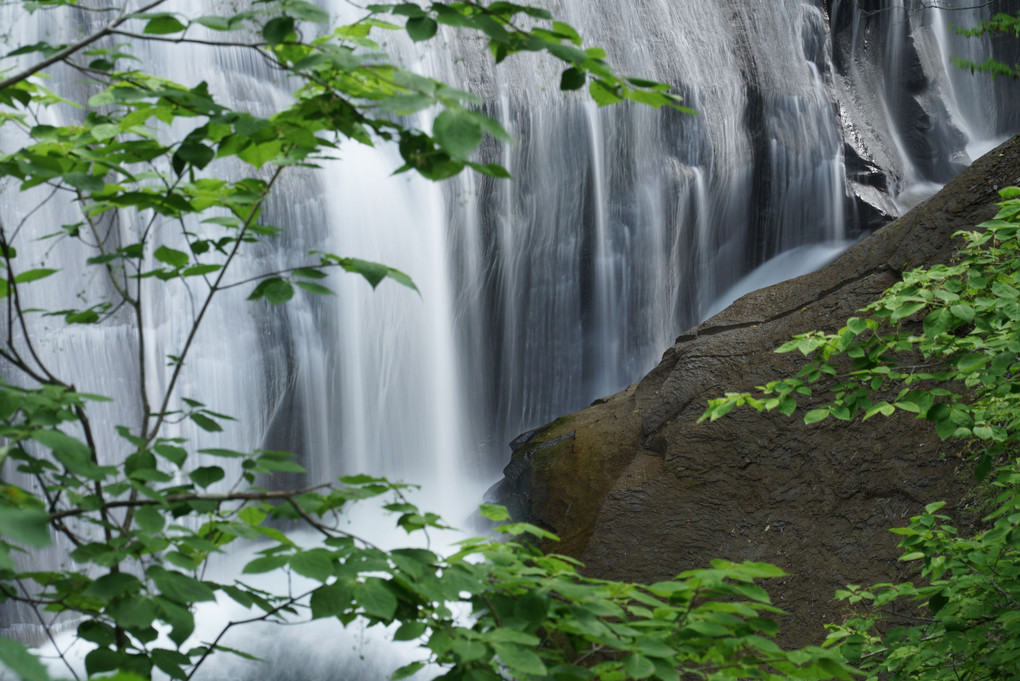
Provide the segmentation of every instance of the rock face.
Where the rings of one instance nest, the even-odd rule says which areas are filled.
[[[747,389],[795,372],[802,362],[799,353],[776,355],[771,351],[794,334],[813,329],[833,330],[897,280],[902,270],[949,259],[954,251],[953,234],[992,216],[998,188],[1020,183],[1020,136],[986,155],[926,202],[862,242],[818,272],[748,294],[726,310],[678,338],[653,371],[632,387],[515,440],[505,482],[506,501],[516,515],[552,529],[563,541],[553,549],[581,558],[592,576],[641,581],[665,579],[685,569],[705,566],[714,557],[772,562],[787,570],[789,577],[766,584],[776,604],[791,613],[779,621],[785,643],[819,643],[824,636],[823,623],[841,620],[840,604],[832,600],[833,591],[848,583],[872,583],[902,576],[894,536],[887,531],[937,499],[959,506],[971,481],[968,465],[935,435],[928,423],[903,416],[850,423],[829,420],[807,427],[799,419],[738,409],[714,424],[696,424],[710,397]]]

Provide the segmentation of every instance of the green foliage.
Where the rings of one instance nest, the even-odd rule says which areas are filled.
[[[802,416],[806,424],[832,417],[845,420],[906,412],[931,422],[941,438],[965,441],[977,480],[987,482],[990,512],[983,518],[984,530],[966,538],[939,512],[942,502],[932,503],[906,527],[891,530],[901,536],[902,561],[918,563],[923,583],[879,584],[869,588],[851,587],[837,595],[859,609],[858,616],[832,629],[828,642],[872,678],[919,679],[1013,679],[1020,673],[1020,461],[1015,457],[1020,435],[1020,194],[1020,187],[1001,190],[1002,200],[995,218],[957,236],[965,241],[956,263],[912,270],[835,333],[813,332],[799,335],[776,350],[781,353],[799,351],[810,359],[796,377],[771,382],[754,393],[731,393],[710,403],[701,420],[716,420],[740,405],[792,415],[802,399],[813,396],[812,384],[825,386],[827,396]],[[897,622],[908,605],[916,610],[909,625],[895,626],[884,634],[876,633],[886,621]]]
[[[959,34],[971,37],[989,35],[1002,35],[1020,39],[1020,15],[1016,16],[1001,13],[994,16],[991,21],[982,21],[977,27],[968,29],[962,28],[956,29]],[[1001,77],[1020,78],[1020,64],[1009,64],[990,58],[981,63],[976,63],[971,60],[959,57],[953,57],[953,63],[957,66],[975,72],[989,73],[995,78]]]
[[[858,614],[830,632],[829,643],[839,643],[849,661],[868,671],[869,678],[950,679],[1014,679],[1020,669],[1020,505],[1020,459],[998,469],[993,476],[994,510],[984,519],[989,528],[971,537],[961,537],[948,516],[939,514],[942,502],[927,505],[924,513],[911,519],[909,526],[891,530],[901,536],[902,561],[919,563],[923,583],[878,584],[866,590],[852,587],[836,594],[854,606]],[[882,636],[874,632],[891,604],[898,600],[918,605],[922,620],[922,625],[894,627]],[[895,622],[895,613],[887,616]]]
[[[996,217],[977,226],[979,231],[958,234],[965,240],[959,263],[909,271],[876,301],[862,310],[864,317],[853,317],[836,333],[814,332],[799,335],[776,350],[781,353],[798,351],[811,358],[795,378],[779,380],[762,387],[759,394],[732,394],[712,402],[702,419],[715,420],[737,406],[747,404],[758,409],[793,413],[798,396],[812,395],[810,385],[827,378],[831,401],[806,413],[804,420],[809,423],[832,417],[846,421],[861,413],[863,419],[904,411],[933,422],[940,437],[975,438],[988,446],[981,458],[980,472],[1013,441],[1017,420],[1013,377],[1020,368],[1015,356],[1020,350],[1016,329],[1020,316],[1020,253],[1017,236],[1020,214],[1020,190],[1012,188],[1003,191],[1004,200]]]
[[[0,63],[0,182],[39,200],[18,226],[0,225],[0,300],[6,309],[0,394],[0,605],[20,604],[35,611],[48,635],[58,614],[87,648],[84,675],[123,681],[162,677],[189,680],[212,654],[254,655],[222,644],[228,629],[249,622],[294,622],[309,618],[392,626],[394,640],[420,641],[421,660],[394,672],[399,679],[429,665],[447,679],[621,679],[852,678],[839,656],[818,647],[786,652],[772,641],[775,609],[758,581],[783,574],[771,565],[721,563],[646,586],[585,578],[569,558],[539,554],[528,539],[552,535],[525,523],[505,524],[502,539],[468,539],[447,558],[420,546],[385,550],[345,529],[342,513],[353,504],[375,497],[413,539],[443,527],[440,518],[409,503],[402,485],[364,476],[282,490],[264,490],[257,482],[305,472],[287,452],[204,448],[167,434],[167,423],[186,421],[216,434],[231,417],[179,392],[181,370],[192,358],[194,336],[222,291],[243,286],[250,300],[282,305],[298,294],[330,294],[324,280],[331,269],[355,273],[375,287],[387,279],[414,289],[407,275],[380,263],[315,251],[299,266],[242,280],[230,278],[237,255],[281,233],[263,218],[279,179],[285,172],[312,172],[344,143],[395,144],[407,170],[438,181],[468,169],[503,178],[507,170],[478,158],[482,140],[510,141],[499,123],[483,114],[476,96],[399,67],[383,50],[379,36],[403,30],[414,43],[428,43],[444,27],[480,36],[497,62],[521,52],[544,52],[563,63],[562,90],[587,89],[598,105],[625,101],[682,109],[666,84],[616,74],[599,48],[585,46],[577,32],[542,9],[503,2],[461,1],[375,5],[356,23],[332,27],[325,11],[304,0],[258,0],[242,11],[194,17],[160,10],[164,0],[123,8],[112,3],[43,0],[19,3],[23,12],[51,11],[62,21],[83,12],[97,28],[70,44],[10,44]],[[129,321],[140,362],[132,379],[140,404],[137,422],[121,426],[93,419],[96,403],[107,398],[78,392],[37,353],[32,323],[37,315],[68,325]],[[133,53],[144,42],[227,44],[271,63],[294,89],[290,103],[262,117],[217,100],[205,83],[184,86],[147,71]],[[196,305],[191,330],[169,358],[169,379],[157,385],[144,371],[149,302],[168,286],[187,286]],[[79,295],[80,307],[57,310],[26,309],[22,301],[28,286],[79,287],[67,273],[27,263],[17,248],[32,239],[69,243],[95,287]],[[196,640],[195,606],[217,600],[234,602],[249,611],[248,620],[231,622],[210,640]],[[24,681],[46,681],[51,676],[32,649],[0,638],[0,664]],[[87,79],[88,101],[71,102],[41,85],[49,68],[67,66]],[[18,554],[51,544],[55,535],[71,549],[61,566],[26,569]],[[256,552],[238,575],[209,578],[209,560],[246,548]],[[63,200],[76,214],[70,225],[45,225],[37,209]],[[252,586],[249,575],[283,573],[279,592]],[[407,116],[430,108],[435,113],[430,130],[419,130]],[[311,529],[321,541],[301,544],[281,526]],[[508,521],[505,508],[484,507],[491,521]],[[71,676],[82,674],[57,652]]]

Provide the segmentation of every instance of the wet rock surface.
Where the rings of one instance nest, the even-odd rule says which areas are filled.
[[[689,568],[707,566],[712,557],[773,562],[790,574],[766,584],[774,600],[790,614],[780,620],[783,641],[792,644],[819,643],[824,636],[823,623],[841,620],[841,605],[832,599],[833,591],[848,583],[866,584],[904,577],[891,527],[903,524],[930,502],[944,499],[957,508],[967,505],[971,469],[951,446],[941,443],[928,423],[903,414],[862,423],[824,422],[806,427],[800,419],[738,410],[713,424],[696,424],[709,398],[794,374],[802,362],[799,353],[776,355],[771,351],[792,335],[813,329],[833,330],[899,278],[903,270],[949,259],[955,251],[954,231],[970,228],[993,214],[998,188],[1020,183],[1020,138],[1014,138],[975,163],[929,200],[859,244],[818,272],[748,294],[719,314],[681,336],[663,356],[661,363],[636,385],[517,439],[504,486],[506,501],[516,515],[549,528],[563,538],[555,550],[581,558],[592,576],[642,581],[661,580]]]

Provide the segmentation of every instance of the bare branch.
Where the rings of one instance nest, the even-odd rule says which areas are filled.
[[[116,35],[140,40],[184,44],[191,44],[204,45],[218,47],[235,47],[257,49],[264,47],[267,43],[256,42],[234,41],[218,41],[192,38],[188,38],[183,34],[175,38],[163,36],[158,36],[143,34],[120,30],[114,30],[109,33]]]

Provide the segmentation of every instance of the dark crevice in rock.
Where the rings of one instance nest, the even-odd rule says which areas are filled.
[[[809,300],[803,301],[801,305],[796,305],[780,312],[764,318],[740,323],[720,326],[706,326],[710,321],[703,324],[687,334],[683,334],[676,339],[675,344],[685,343],[699,338],[712,336],[753,327],[778,321],[783,319],[799,311],[805,306],[812,304],[818,300],[832,295],[847,287],[876,274],[893,269],[888,266],[880,266],[868,270],[856,276],[842,281],[838,284],[820,292]],[[700,357],[703,355],[694,355],[689,358]]]

